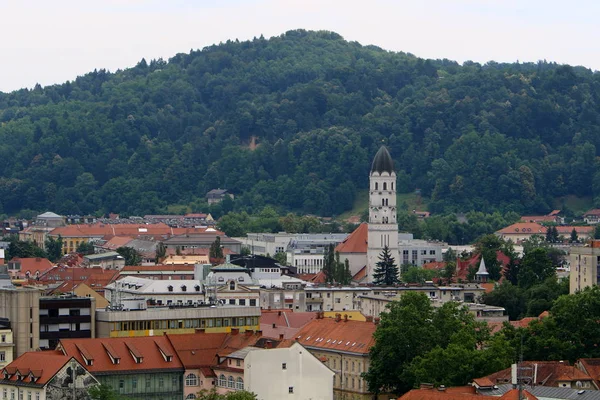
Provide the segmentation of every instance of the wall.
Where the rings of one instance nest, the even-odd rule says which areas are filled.
[[[22,288],[18,289],[0,289],[0,317],[9,318],[11,324],[15,344],[14,355],[15,358],[28,351],[35,351],[39,346],[39,335],[40,331],[39,318],[39,305],[40,291],[36,289],[31,289]]]

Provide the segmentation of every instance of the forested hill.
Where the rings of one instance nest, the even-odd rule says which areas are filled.
[[[188,204],[204,197],[209,189],[220,187],[235,193],[239,206],[257,210],[270,203],[288,210],[332,216],[350,208],[357,191],[367,187],[371,159],[382,142],[387,142],[399,172],[398,188],[407,192],[419,187],[431,200],[430,211],[487,211],[548,212],[555,198],[563,195],[600,196],[600,168],[597,157],[600,146],[600,75],[587,69],[540,62],[536,64],[458,63],[446,60],[424,60],[405,53],[394,53],[348,41],[332,32],[291,31],[268,40],[260,38],[244,42],[232,41],[174,57],[168,61],[141,61],[136,67],[114,73],[95,71],[65,84],[0,94],[0,213],[13,213],[26,209],[67,213],[122,212],[138,214],[160,212],[169,204]]]

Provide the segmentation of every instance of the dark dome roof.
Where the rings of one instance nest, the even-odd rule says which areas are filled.
[[[376,172],[382,173],[383,172],[387,172],[391,174],[394,170],[394,164],[391,156],[389,152],[386,147],[382,145],[376,154],[373,160],[371,169],[371,173]]]

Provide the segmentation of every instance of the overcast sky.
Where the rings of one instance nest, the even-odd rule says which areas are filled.
[[[375,0],[361,1],[345,0],[102,0],[0,0],[0,90],[5,92],[37,84],[48,85],[71,80],[96,68],[103,68],[113,71],[133,66],[141,59],[169,58],[176,54],[231,39],[247,40],[262,34],[268,38],[291,29],[328,30],[341,34],[345,39],[378,46],[388,50],[409,52],[424,58],[449,58],[460,62],[471,60],[484,63],[490,60],[503,62],[548,60],[600,70],[600,24],[597,19],[600,14],[600,1],[588,0],[561,1],[553,0]]]

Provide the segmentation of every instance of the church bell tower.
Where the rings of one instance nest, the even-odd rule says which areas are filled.
[[[373,282],[373,273],[383,248],[387,245],[395,262],[399,267],[398,232],[396,198],[396,175],[391,155],[385,146],[381,146],[373,160],[370,175],[369,202],[368,240],[367,257],[367,282]]]

